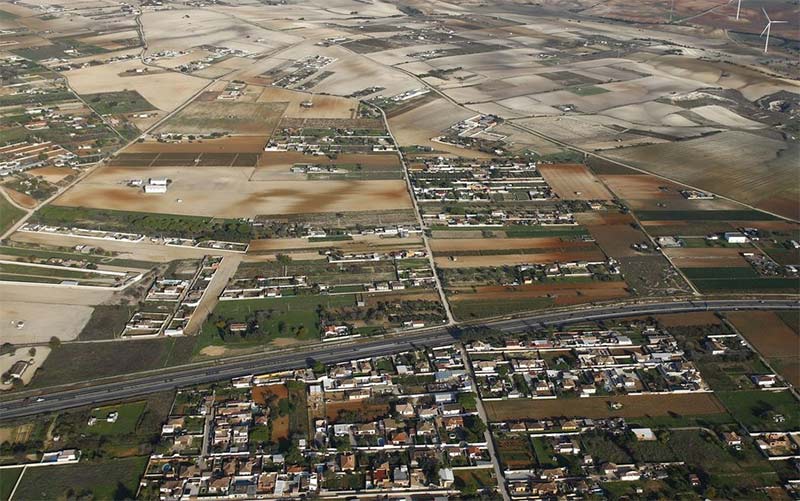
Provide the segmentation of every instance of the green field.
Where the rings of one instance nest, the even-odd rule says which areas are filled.
[[[50,44],[34,47],[30,47],[12,51],[22,57],[36,61],[39,61],[52,58],[68,58],[105,53],[109,51],[101,47],[84,43],[78,40],[66,37],[59,38],[49,38]],[[78,54],[69,54],[64,51],[69,49],[74,49],[78,51]]]
[[[0,106],[9,106],[35,104],[49,104],[61,101],[76,100],[76,96],[71,91],[56,91],[43,94],[17,94],[4,96],[0,97]]]
[[[472,495],[486,488],[494,489],[497,483],[494,476],[494,472],[492,468],[482,468],[478,469],[462,469],[454,471],[454,486],[466,495]]]
[[[732,415],[752,432],[761,431],[784,431],[800,429],[800,406],[790,391],[768,391],[752,390],[754,391],[718,392],[716,394]],[[778,416],[783,416],[783,421],[779,423]]]
[[[22,471],[22,467],[18,468],[0,469],[0,501],[7,501]]]
[[[127,435],[135,432],[138,421],[145,409],[146,403],[143,401],[139,402],[134,402],[97,408],[92,410],[91,416],[97,419],[96,423],[90,427],[87,426],[86,432],[92,434],[109,436],[120,435]],[[115,423],[108,422],[106,418],[112,412],[118,412],[118,417]]]
[[[157,109],[136,91],[127,90],[123,91],[82,95],[83,99],[98,113],[102,115],[109,114],[121,114],[153,110]]]
[[[692,279],[692,283],[702,292],[731,292],[766,291],[778,293],[790,293],[797,294],[800,289],[800,281],[792,278],[762,278],[742,279],[733,278],[729,279]]]
[[[590,96],[609,92],[608,90],[600,87],[590,85],[588,86],[581,86],[573,87],[565,89],[572,93],[581,96]]]
[[[732,268],[730,267],[715,267],[693,268],[682,268],[681,270],[688,279],[718,279],[725,280],[740,279],[759,278],[758,274],[753,268],[749,267]]]
[[[589,232],[586,228],[579,226],[532,226],[515,225],[501,228],[509,238],[547,237],[577,237],[588,236]]]
[[[149,235],[161,235],[173,237],[220,240],[242,242],[248,242],[252,236],[252,228],[250,224],[238,220],[191,216],[134,212],[100,209],[90,209],[78,207],[65,207],[48,205],[37,211],[33,219],[38,223],[59,226],[74,226],[89,229],[138,233]]]
[[[94,463],[80,463],[71,465],[31,468],[27,469],[15,494],[15,499],[24,500],[48,500],[81,498],[99,500],[118,500],[134,498],[137,490],[139,479],[148,461],[148,457],[133,457]]]
[[[21,218],[23,217],[24,211],[14,206],[4,197],[0,195],[0,233],[3,233]]]
[[[205,346],[226,344],[247,345],[258,345],[272,341],[278,338],[288,338],[304,341],[320,339],[320,321],[318,310],[322,308],[355,305],[355,295],[345,294],[342,295],[322,296],[316,295],[229,301],[220,301],[203,327],[198,345],[194,348],[196,353]],[[254,319],[258,322],[257,330],[245,337],[231,334],[221,335],[226,324],[244,322]]]
[[[155,339],[126,341],[123,349],[116,343],[63,344],[52,351],[32,382],[31,387],[44,387],[52,385],[83,381],[147,370],[151,370],[188,362],[196,338],[161,338]]]
[[[635,212],[639,219],[643,221],[753,221],[764,221],[777,219],[775,216],[755,210],[641,210]]]

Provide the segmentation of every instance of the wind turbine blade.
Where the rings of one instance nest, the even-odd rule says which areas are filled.
[[[777,24],[788,23],[788,21],[771,21],[772,24]]]
[[[762,6],[762,12],[763,12],[765,16],[769,23],[770,21],[771,23],[771,20],[768,15],[765,9]]]
[[[769,29],[770,23],[767,24],[767,25],[762,32],[761,31],[760,37],[763,37],[767,30]]]

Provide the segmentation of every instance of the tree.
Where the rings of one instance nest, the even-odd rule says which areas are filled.
[[[49,341],[49,345],[51,349],[55,349],[59,347],[61,345],[61,341],[58,337],[54,336],[52,336]]]
[[[31,347],[28,351],[28,353],[30,357],[34,357],[36,354],[36,349],[35,347]]]

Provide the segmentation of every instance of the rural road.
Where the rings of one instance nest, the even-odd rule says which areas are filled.
[[[320,343],[299,349],[225,360],[221,359],[206,364],[178,367],[157,374],[131,375],[124,380],[104,383],[92,381],[80,388],[50,389],[26,398],[12,396],[0,402],[0,419],[18,418],[48,412],[141,396],[152,393],[258,373],[281,371],[305,367],[315,362],[335,363],[352,359],[384,356],[425,346],[445,345],[454,342],[459,336],[459,328],[440,327],[433,329],[376,339],[332,344]],[[666,301],[643,304],[620,304],[586,308],[570,311],[536,313],[517,318],[491,321],[481,324],[496,330],[506,332],[623,317],[701,311],[764,310],[800,309],[800,303],[797,299],[733,300],[685,300]]]

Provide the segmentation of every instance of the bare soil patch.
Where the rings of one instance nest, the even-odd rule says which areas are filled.
[[[690,313],[685,313],[665,315],[659,315],[655,317],[661,325],[665,327],[701,325],[717,325],[721,323],[720,319],[712,312],[694,312]]]
[[[543,164],[538,166],[543,177],[561,199],[568,200],[610,200],[614,198],[601,182],[584,164]]]
[[[676,413],[682,415],[704,415],[725,413],[725,409],[712,393],[691,393],[687,394],[644,395],[628,395],[608,397],[595,397],[572,399],[555,399],[551,400],[535,399],[520,399],[484,402],[490,421],[524,420],[563,417],[582,417],[596,419],[614,417],[635,418],[657,416],[666,416]],[[610,402],[622,403],[622,409],[611,410]]]
[[[225,167],[162,167],[140,168],[104,167],[96,171],[56,200],[56,205],[89,207],[144,212],[236,218],[262,215],[404,209],[412,207],[404,180],[304,181],[251,181],[252,168]],[[126,179],[164,177],[171,180],[167,194],[146,194],[142,190],[125,186]]]
[[[175,143],[164,143],[151,141],[140,143],[134,143],[125,149],[124,153],[241,153],[261,153],[267,141],[266,135],[258,135],[252,136],[238,135],[214,139],[207,139]]]
[[[461,268],[514,265],[527,264],[543,264],[578,260],[595,261],[605,261],[605,256],[599,248],[586,250],[565,250],[561,252],[544,252],[525,254],[516,254],[512,253],[499,255],[458,256],[456,261],[446,257],[439,257],[435,258],[436,265],[441,268]]]
[[[733,324],[761,354],[768,358],[777,357],[797,357],[800,352],[800,337],[790,328],[773,312],[734,312],[726,315]]]
[[[389,411],[389,405],[385,403],[374,403],[359,401],[348,401],[344,402],[331,402],[326,404],[326,415],[330,423],[338,423],[341,413],[349,414],[354,412],[359,417],[358,422],[367,422],[376,420],[387,415]]]
[[[21,206],[27,208],[33,208],[38,205],[38,201],[32,197],[28,195],[7,187],[3,187],[8,196],[16,203]]]
[[[705,267],[748,267],[750,266],[745,259],[741,256],[742,249],[734,248],[667,248],[663,251],[678,268]]]

